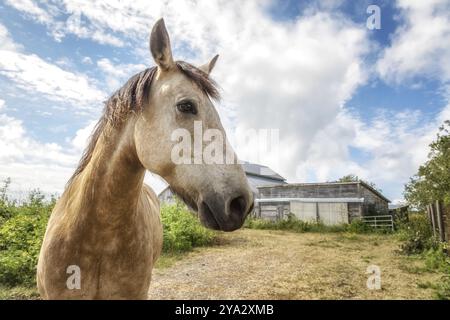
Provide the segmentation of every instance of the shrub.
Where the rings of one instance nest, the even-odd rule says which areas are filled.
[[[163,205],[161,209],[161,217],[163,225],[163,234],[164,238],[163,243],[163,252],[178,252],[191,250],[194,247],[199,246],[203,246],[213,243],[216,233],[202,226],[197,218],[189,211],[185,205],[180,202],[176,203],[171,205]]]
[[[430,249],[436,248],[438,242],[433,236],[432,229],[429,221],[427,217],[423,214],[412,214],[410,217],[408,222],[399,225],[398,237],[405,242],[401,246],[401,251],[406,254],[418,254]]]
[[[320,222],[310,222],[297,219],[293,214],[288,214],[287,219],[283,219],[274,221],[257,218],[248,218],[245,223],[244,227],[252,229],[286,230],[300,233],[307,232],[342,232],[361,233],[366,232],[370,229],[361,221],[355,220],[350,224],[345,224],[328,226],[319,221]]]
[[[447,254],[447,250],[446,249],[445,244],[441,243],[434,248],[430,249],[426,252],[424,254],[425,265],[428,271],[440,271],[446,273],[450,276],[450,258]]]
[[[441,276],[440,280],[431,286],[435,291],[435,298],[445,300],[450,300],[450,258],[447,253],[447,244],[443,243],[439,243],[435,248],[430,249],[422,255],[425,263],[426,270],[431,272],[438,271],[444,274]]]
[[[30,195],[27,202],[19,206],[11,205],[5,205],[11,216],[0,225],[0,284],[8,286],[21,285],[29,286],[34,285],[35,281],[36,267],[39,252],[49,216],[55,202],[45,203],[41,194],[37,190]]]
[[[450,300],[450,274],[447,274],[442,277],[440,282],[436,285],[435,290],[435,295],[437,299],[446,300]]]
[[[360,219],[353,219],[347,228],[347,231],[351,233],[367,233],[371,231],[374,231],[374,229],[369,226]]]

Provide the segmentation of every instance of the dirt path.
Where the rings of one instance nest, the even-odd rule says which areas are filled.
[[[418,284],[436,280],[440,275],[414,272],[412,267],[419,262],[394,253],[399,245],[393,236],[367,235],[319,234],[312,233],[300,234],[286,232],[244,229],[233,233],[223,234],[224,245],[198,249],[170,267],[154,271],[149,297],[153,299],[427,299],[432,298],[432,289],[419,288]],[[382,290],[368,290],[366,285],[367,277],[366,270],[369,265],[376,265],[381,268]]]

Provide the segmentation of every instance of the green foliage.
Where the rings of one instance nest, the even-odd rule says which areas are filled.
[[[444,244],[439,244],[424,253],[425,265],[428,271],[440,271],[450,275],[450,257],[446,254],[447,250]]]
[[[443,276],[440,282],[436,287],[435,289],[436,289],[435,295],[437,299],[444,300],[450,300],[450,275],[445,275],[447,276]]]
[[[420,259],[424,261],[425,266],[420,272],[434,272],[438,271],[444,274],[437,283],[432,283],[426,286],[434,289],[436,298],[450,300],[450,259],[447,253],[448,249],[446,244],[440,242],[434,237],[430,223],[427,217],[424,213],[410,214],[409,221],[401,223],[397,234],[400,240],[404,241],[401,247],[401,252],[409,255],[416,254]]]
[[[374,229],[369,226],[360,219],[353,219],[351,223],[347,226],[347,231],[351,233],[359,233],[357,234],[367,233],[375,231]]]
[[[287,219],[285,219],[274,221],[264,219],[248,218],[245,223],[244,227],[252,229],[281,230],[286,230],[299,233],[308,232],[339,232],[364,233],[374,231],[359,219],[354,219],[350,224],[346,224],[330,226],[325,225],[321,222],[307,222],[299,220],[292,214],[290,214]]]
[[[401,251],[406,254],[416,254],[421,253],[432,248],[435,248],[438,243],[434,237],[433,238],[432,229],[429,221],[425,214],[421,213],[411,214],[408,221],[399,224],[398,229],[398,236],[400,240],[404,241],[401,247]]]
[[[0,300],[27,300],[34,299],[32,300],[39,298],[39,294],[36,287],[14,286],[16,287],[7,287],[0,285]]]
[[[336,182],[356,182],[361,181],[365,183],[377,191],[381,193],[382,191],[381,189],[377,187],[375,183],[368,181],[363,180],[358,177],[357,175],[353,174],[348,174],[338,179]]]
[[[349,175],[346,175],[338,179],[337,182],[357,182],[359,181],[359,177],[357,175],[351,174],[347,174]]]
[[[161,215],[164,231],[163,252],[178,252],[191,250],[193,247],[209,245],[214,241],[216,233],[202,226],[197,218],[189,211],[185,205],[180,202],[176,203],[171,205],[163,205],[161,209]]]
[[[443,300],[450,300],[450,258],[447,253],[448,249],[446,245],[441,243],[434,248],[427,251],[424,255],[425,264],[427,271],[438,271],[444,273],[440,280],[436,283],[431,286],[435,291],[435,298]]]
[[[27,201],[19,205],[15,203],[7,201],[6,197],[2,198],[2,216],[3,220],[0,226],[0,284],[7,286],[21,285],[30,286],[34,285],[35,281],[36,267],[38,256],[48,219],[55,201],[45,202],[44,197],[39,191],[32,191]]]
[[[408,202],[415,206],[416,208],[423,209],[426,205],[431,203],[436,200],[443,200],[446,204],[450,204],[450,120],[446,120],[440,128],[435,141],[430,144],[430,152],[428,155],[428,161],[420,167],[417,174],[411,178],[409,183],[405,187],[404,195]]]

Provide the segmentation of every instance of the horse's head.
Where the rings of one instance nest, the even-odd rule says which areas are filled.
[[[198,68],[184,62],[173,61],[169,37],[162,18],[154,25],[150,39],[150,51],[157,65],[150,92],[148,103],[138,117],[134,132],[137,153],[140,160],[147,169],[162,176],[170,185],[171,189],[193,209],[198,212],[201,222],[209,228],[230,231],[240,228],[253,206],[253,196],[242,167],[234,161],[230,163],[227,159],[236,159],[234,152],[227,142],[226,136],[218,114],[210,98],[218,98],[218,93],[213,81],[209,77],[217,59],[217,55],[208,63]],[[180,150],[181,141],[186,148]],[[208,155],[203,154],[210,146]],[[214,151],[209,151],[214,142]],[[176,158],[182,156],[181,160]]]

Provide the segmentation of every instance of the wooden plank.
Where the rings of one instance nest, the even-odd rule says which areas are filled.
[[[436,228],[435,217],[435,213],[433,204],[430,204],[426,207],[428,207],[430,211],[432,227],[433,231],[433,235],[436,236]]]
[[[310,203],[293,201],[290,203],[291,209],[291,211],[299,220],[304,221],[316,222],[317,221],[316,210],[316,203]]]
[[[438,229],[439,239],[443,242],[445,241],[445,237],[443,221],[442,210],[441,203],[440,201],[436,201],[435,203],[436,213],[436,220]]]
[[[320,220],[326,225],[335,225],[344,224],[348,223],[348,209],[345,203],[319,203],[319,214]]]

